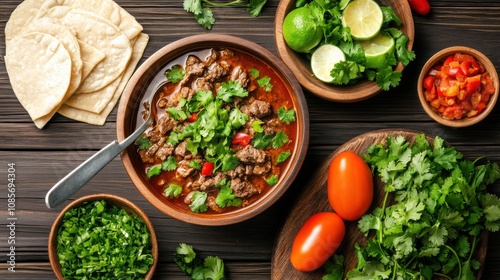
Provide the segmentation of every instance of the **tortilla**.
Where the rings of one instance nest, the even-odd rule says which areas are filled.
[[[6,41],[10,40],[14,37],[20,34],[35,18],[39,10],[39,7],[47,0],[26,0],[16,7],[16,8],[11,15],[5,26],[5,37]]]
[[[110,21],[96,14],[84,10],[67,8],[68,7],[57,6],[47,11],[43,16],[50,18],[67,27],[75,30],[78,39],[96,48],[105,54],[105,58],[99,63],[94,68],[80,86],[77,91],[81,93],[86,93],[95,91],[103,88],[109,84],[122,74],[126,67],[130,58],[132,51],[130,40],[119,28]]]
[[[5,61],[12,87],[17,97],[38,128],[42,128],[53,116],[59,110],[68,117],[89,123],[102,125],[114,107],[143,53],[149,38],[147,35],[141,33],[143,28],[131,15],[112,0],[24,0],[12,13],[5,26],[6,50]],[[33,41],[41,42],[35,47]]]
[[[100,62],[105,58],[105,54],[101,51],[94,47],[80,40],[77,40],[79,44],[80,48],[80,50],[81,58],[83,62],[82,73],[82,80],[85,80],[96,65]]]
[[[112,0],[44,0],[42,5],[40,5],[38,17],[45,13],[50,9],[56,6],[65,6],[77,9],[82,9],[99,15],[109,20],[119,27],[130,40],[136,39],[143,29],[141,25],[138,23],[134,17]],[[40,0],[36,1],[40,3]]]
[[[132,75],[142,55],[149,40],[149,36],[147,34],[141,33],[137,39],[133,47],[133,51],[131,59],[126,71],[121,79],[118,87],[109,103],[106,106],[99,114],[91,113],[87,111],[74,108],[65,104],[62,105],[58,111],[61,115],[75,120],[97,125],[104,125],[108,116],[116,105],[128,81]]]
[[[57,24],[47,18],[35,19],[31,24],[27,26],[25,31],[26,33],[37,32],[48,34],[58,39],[64,46],[70,55],[72,64],[72,69],[70,85],[67,93],[67,97],[70,97],[80,85],[82,78],[82,70],[83,64],[78,41],[72,32],[67,28],[61,25]]]
[[[49,114],[60,105],[65,97],[69,87],[71,78],[71,59],[70,55],[61,42],[56,38],[50,35],[38,32],[34,32],[28,34],[14,37],[9,44],[9,50],[5,58],[6,66],[10,81],[17,98],[33,120],[38,119]]]

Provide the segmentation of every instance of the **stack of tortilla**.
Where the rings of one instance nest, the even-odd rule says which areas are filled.
[[[71,119],[97,125],[103,125],[116,104],[125,86],[132,74],[143,53],[149,39],[136,19],[112,0],[25,0],[13,12],[5,27],[6,43],[6,52],[5,61],[10,82],[17,98],[28,113],[38,128],[43,128],[57,112]]]

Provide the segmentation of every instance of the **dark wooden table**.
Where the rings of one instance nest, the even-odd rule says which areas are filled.
[[[158,235],[161,259],[156,272],[156,279],[186,279],[171,259],[178,242],[190,243],[201,255],[217,255],[225,260],[231,279],[269,279],[274,242],[283,220],[289,212],[302,188],[322,161],[339,146],[357,135],[377,129],[392,128],[408,128],[440,136],[470,158],[486,155],[492,160],[500,162],[500,110],[498,106],[486,120],[470,128],[454,129],[441,126],[429,118],[421,107],[416,92],[418,74],[426,60],[433,54],[443,48],[454,45],[465,45],[482,51],[500,68],[500,1],[458,0],[431,0],[432,13],[425,17],[414,15],[415,29],[415,42],[414,47],[417,57],[404,71],[403,79],[399,87],[362,102],[345,104],[324,101],[305,91],[310,113],[310,144],[307,157],[296,181],[283,198],[262,214],[248,221],[231,226],[207,227],[183,223],[164,215],[150,205],[133,186],[126,173],[119,158],[115,159],[82,189],[74,195],[72,199],[88,194],[105,192],[123,196],[137,203],[152,219]],[[2,0],[0,13],[0,169],[0,279],[54,279],[48,260],[47,243],[50,227],[58,212],[47,208],[44,202],[45,194],[57,181],[98,150],[115,139],[116,107],[104,127],[75,122],[58,115],[42,130],[37,129],[14,95],[7,76],[4,62],[5,44],[4,30],[7,19],[21,0]],[[274,16],[279,0],[269,0],[259,19],[252,18],[243,7],[214,9],[217,22],[210,31],[201,28],[191,15],[183,10],[181,1],[116,0],[119,4],[136,17],[151,38],[141,62],[166,44],[189,35],[204,33],[226,33],[253,41],[276,53],[273,32]],[[15,245],[7,243],[10,232],[8,228],[7,173],[9,163],[15,164],[16,184],[15,217]],[[500,233],[490,234],[487,260],[485,266],[484,279],[500,279]],[[8,271],[10,246],[15,246],[15,273]],[[500,184],[496,184],[490,191],[500,194]]]

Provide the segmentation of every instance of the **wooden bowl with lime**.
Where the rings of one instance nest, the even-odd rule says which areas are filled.
[[[414,39],[414,26],[412,14],[407,1],[385,0],[353,0],[342,6],[334,6],[342,4],[326,4],[319,0],[300,2],[293,0],[282,0],[278,6],[275,19],[275,41],[279,55],[292,71],[302,86],[313,94],[330,101],[341,102],[355,102],[367,99],[382,91],[396,87],[405,67],[416,56],[412,51]],[[402,55],[394,50],[399,47],[408,50]],[[397,79],[387,79],[388,75]]]

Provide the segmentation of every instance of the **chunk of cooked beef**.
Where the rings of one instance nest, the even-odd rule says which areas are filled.
[[[213,177],[199,176],[199,178],[191,184],[191,189],[196,190],[206,191],[215,187],[216,183],[216,182]]]
[[[271,171],[272,167],[271,161],[267,161],[262,164],[256,165],[253,168],[253,173],[254,175],[258,175],[260,176],[268,174]]]
[[[175,120],[171,118],[169,114],[165,114],[159,119],[154,127],[148,131],[147,132],[147,137],[153,142],[159,142],[161,138],[163,138],[168,132],[174,128],[176,124]]]
[[[195,85],[196,91],[201,90],[208,91],[212,91],[213,89],[213,84],[205,78],[203,76],[202,78],[198,78],[195,82]]]
[[[223,58],[229,58],[234,56],[234,55],[233,51],[232,51],[228,49],[221,49],[219,53],[222,59]]]
[[[271,103],[265,101],[259,100],[254,100],[253,102],[248,105],[250,114],[256,117],[257,118],[262,118],[272,114],[272,107]]]
[[[174,150],[174,146],[170,143],[167,143],[163,142],[164,144],[158,148],[158,149],[155,155],[156,155],[156,157],[163,161],[167,159],[167,157],[171,156]]]
[[[174,155],[179,156],[184,158],[186,155],[187,150],[186,145],[187,147],[187,142],[185,141],[181,141],[175,148]]]
[[[235,67],[234,67],[233,71],[232,71],[230,79],[239,83],[242,86],[246,88],[249,82],[249,78],[248,74],[244,69],[244,68],[239,65]]]
[[[259,193],[260,191],[259,189],[255,187],[252,183],[245,181],[240,180],[242,179],[236,178],[231,180],[231,189],[232,189],[235,196],[241,198],[247,198]]]
[[[186,76],[190,77],[190,76],[194,75],[197,76],[201,76],[205,70],[205,65],[201,60],[200,62],[199,58],[193,55],[189,55],[186,61],[186,65],[185,69],[186,71]]]
[[[230,66],[224,63],[223,63],[216,62],[209,66],[209,67],[204,79],[211,83],[221,80],[225,75],[226,77],[229,67]]]
[[[282,130],[282,125],[283,125],[280,120],[276,117],[272,118],[271,118],[266,121],[263,126],[264,133],[267,135],[271,135],[277,133]]]
[[[187,160],[180,160],[182,161],[178,162],[176,171],[179,176],[183,178],[186,178],[192,176],[195,172],[196,170],[193,168],[189,166],[189,161]]]
[[[228,170],[227,173],[229,177],[233,179],[236,178],[240,178],[244,176],[246,171],[244,166],[240,164],[233,170]]]
[[[236,156],[240,159],[241,162],[246,163],[262,163],[266,160],[266,155],[265,151],[256,148],[249,144],[242,149],[236,152]]]

